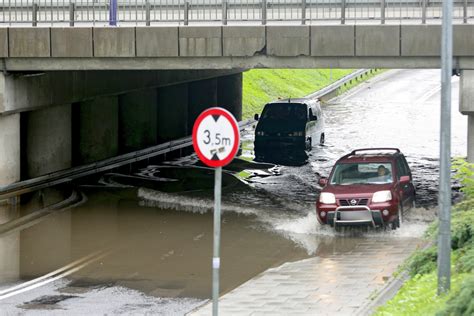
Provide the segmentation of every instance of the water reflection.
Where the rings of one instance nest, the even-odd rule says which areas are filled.
[[[9,283],[15,281],[19,278],[20,274],[20,234],[18,231],[13,233],[0,235],[0,284],[5,283]],[[18,217],[19,213],[14,200],[12,204],[5,201],[0,201],[0,224],[6,223]]]

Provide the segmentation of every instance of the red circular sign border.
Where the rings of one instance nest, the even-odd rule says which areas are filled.
[[[238,150],[240,143],[240,134],[237,121],[230,112],[223,108],[217,107],[214,107],[207,109],[200,114],[194,123],[192,136],[193,144],[194,149],[198,156],[201,161],[205,164],[210,167],[221,167],[226,165],[230,163],[234,158]],[[197,131],[199,126],[204,119],[210,115],[215,115],[224,116],[230,122],[233,129],[235,140],[234,145],[229,155],[225,159],[221,160],[211,160],[206,158],[200,150],[197,144]]]

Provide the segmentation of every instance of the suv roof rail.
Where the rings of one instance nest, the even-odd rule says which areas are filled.
[[[369,151],[394,151],[393,155],[401,153],[399,152],[401,151],[397,148],[379,147],[377,148],[366,148],[356,149],[340,158],[339,160],[345,159],[351,156],[353,156],[357,154],[358,152]]]
[[[379,148],[366,148],[356,149],[351,152],[350,155],[356,155],[357,152],[368,151],[393,151],[396,153],[400,153],[400,150],[397,148],[381,147],[377,147]]]

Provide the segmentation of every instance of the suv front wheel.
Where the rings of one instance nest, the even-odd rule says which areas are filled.
[[[400,206],[399,204],[397,213],[397,217],[392,223],[392,229],[394,230],[401,227],[401,225],[403,221],[403,209],[401,205]]]

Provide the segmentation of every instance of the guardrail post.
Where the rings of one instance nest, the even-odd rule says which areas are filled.
[[[426,24],[427,7],[427,1],[429,0],[422,0],[422,24]]]
[[[307,7],[306,0],[302,0],[301,10],[302,10],[301,16],[302,20],[302,25],[305,25],[306,23],[306,9]]]
[[[189,2],[185,2],[184,5],[184,25],[188,25],[189,21]]]
[[[74,2],[70,2],[69,7],[69,24],[72,28],[74,26],[75,20],[75,4]]]
[[[467,23],[468,12],[467,14],[467,12],[468,0],[464,0],[463,3],[463,23]]]
[[[228,4],[227,0],[223,0],[222,3],[222,23],[223,25],[227,25],[227,18]]]
[[[385,24],[385,12],[386,2],[385,0],[381,0],[381,24]]]
[[[146,26],[150,26],[150,16],[151,6],[149,0],[146,0],[146,8],[145,6],[146,12]]]
[[[341,0],[341,24],[345,24],[346,8],[346,0]]]
[[[267,2],[266,0],[262,0],[261,15],[262,21],[262,25],[266,25],[267,21]]]
[[[32,26],[35,27],[37,26],[38,16],[38,5],[37,3],[33,3],[32,8]]]

